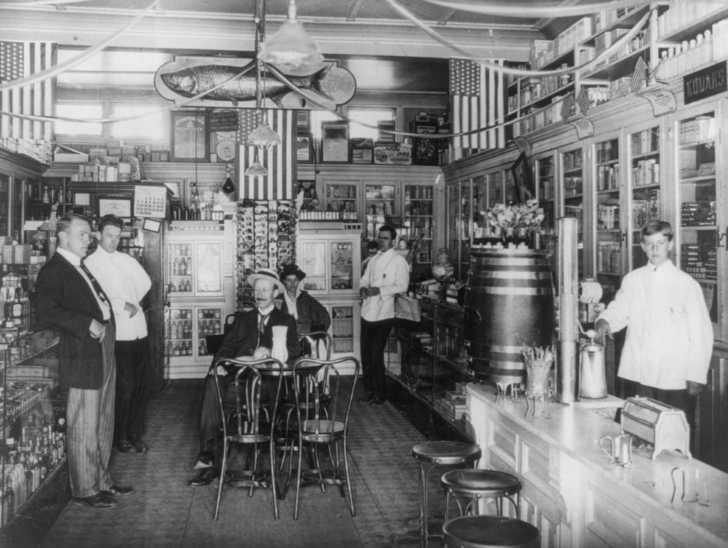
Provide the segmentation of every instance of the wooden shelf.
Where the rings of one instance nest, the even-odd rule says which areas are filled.
[[[660,187],[660,183],[654,183],[647,185],[633,186],[632,190],[634,191],[647,190],[652,189],[656,189]]]
[[[637,154],[632,156],[632,161],[643,159],[650,159],[654,157],[655,156],[659,156],[659,150],[654,150],[656,151],[652,151],[644,153]]]
[[[716,177],[716,173],[712,173],[714,174],[708,175],[698,176],[686,178],[681,178],[679,183],[698,183],[711,181],[715,181]]]
[[[633,72],[635,62],[638,57],[649,52],[649,46],[643,46],[643,47],[621,57],[616,61],[596,69],[584,77],[594,79],[607,79],[611,81],[624,76],[630,76]]]
[[[658,37],[659,41],[680,42],[686,39],[694,38],[696,34],[703,30],[712,26],[712,24],[728,17],[728,5],[716,10],[705,17],[684,27],[666,34],[662,36]]]
[[[648,4],[636,9],[625,15],[599,31],[583,42],[583,45],[589,46],[593,46],[597,37],[609,31],[621,28],[632,28],[647,11],[649,8]],[[670,2],[661,2],[662,6],[667,4]]]

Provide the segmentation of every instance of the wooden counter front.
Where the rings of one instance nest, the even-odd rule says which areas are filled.
[[[664,452],[653,461],[644,447],[633,451],[633,467],[624,468],[613,465],[597,443],[602,436],[618,434],[620,428],[607,411],[550,403],[544,416],[525,418],[525,400],[495,400],[495,390],[486,385],[469,384],[467,388],[468,410],[476,441],[484,452],[479,466],[515,473],[522,480],[521,517],[541,529],[542,546],[576,547],[711,547],[728,547],[728,475],[695,459],[688,460],[677,453]],[[685,503],[680,501],[680,480],[675,504],[671,502],[673,487],[671,472],[676,466],[685,471],[686,483]],[[686,502],[698,496],[700,502]]]

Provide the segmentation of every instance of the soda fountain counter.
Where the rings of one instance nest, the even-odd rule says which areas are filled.
[[[469,384],[466,389],[468,414],[473,436],[484,452],[479,466],[516,474],[522,482],[520,517],[540,528],[542,537],[541,546],[614,546],[665,547],[682,546],[709,547],[728,546],[728,474],[695,459],[688,459],[675,452],[661,452],[653,461],[648,446],[634,447],[630,466],[624,467],[613,464],[608,454],[600,448],[600,439],[606,436],[613,437],[620,433],[620,426],[614,418],[622,400],[610,399],[611,407],[596,408],[579,402],[569,405],[549,401],[541,413],[526,417],[526,399],[497,398],[495,389],[483,384]]]

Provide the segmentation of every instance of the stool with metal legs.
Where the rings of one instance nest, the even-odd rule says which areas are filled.
[[[540,544],[539,530],[529,523],[521,520],[494,516],[467,516],[455,518],[446,522],[443,526],[445,548],[494,548],[498,547],[519,548],[538,548]]]
[[[468,514],[473,515],[478,515],[478,503],[480,499],[488,499],[495,500],[497,516],[501,517],[503,513],[503,499],[508,499],[515,511],[515,517],[519,517],[519,493],[521,489],[521,484],[518,478],[511,474],[495,470],[479,469],[450,470],[441,476],[441,483],[446,492],[444,520],[448,521],[451,496],[455,499],[460,516]],[[469,502],[463,507],[461,503],[461,498],[468,498]]]
[[[430,441],[415,445],[412,449],[412,454],[419,464],[419,478],[421,494],[419,513],[420,535],[420,545],[427,548],[429,541],[428,517],[429,511],[429,493],[428,484],[430,473],[435,467],[451,467],[475,465],[482,454],[477,444],[451,441]]]

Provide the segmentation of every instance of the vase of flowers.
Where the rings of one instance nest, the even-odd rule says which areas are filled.
[[[535,235],[540,233],[542,223],[544,219],[543,209],[539,207],[537,200],[530,200],[524,203],[514,204],[498,204],[480,214],[487,220],[488,238],[501,238],[504,247],[534,247],[533,244]]]

